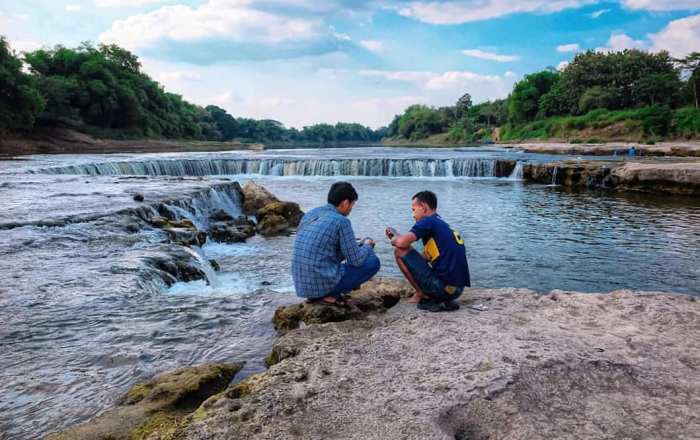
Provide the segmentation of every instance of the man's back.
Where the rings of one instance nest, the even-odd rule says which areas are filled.
[[[325,295],[335,287],[343,275],[343,270],[340,263],[347,258],[349,264],[360,266],[369,252],[367,246],[358,246],[349,220],[338,212],[333,205],[328,204],[309,211],[301,220],[295,241],[292,263],[292,271],[297,295],[311,298]]]

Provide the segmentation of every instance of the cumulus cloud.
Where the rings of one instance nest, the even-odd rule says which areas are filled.
[[[678,57],[683,57],[691,52],[700,50],[700,15],[695,15],[672,21],[663,29],[658,33],[649,35],[652,45],[652,49],[657,51],[664,50],[668,51],[672,55]]]
[[[580,51],[580,45],[576,43],[572,43],[574,44],[569,44],[561,45],[557,46],[557,52],[561,53],[576,52]]]
[[[65,11],[68,12],[79,12],[81,9],[81,5],[79,4],[66,4],[65,7]]]
[[[559,71],[561,71],[565,69],[570,63],[569,61],[562,61],[558,64],[557,69]]]
[[[363,70],[358,73],[366,77],[373,77],[385,81],[401,82],[420,90],[428,98],[428,102],[434,105],[447,105],[453,103],[454,98],[465,92],[469,92],[476,102],[497,98],[504,97],[509,93],[515,80],[516,75],[506,75],[502,76],[492,75],[484,75],[466,71],[431,72],[427,71],[396,71],[374,70]]]
[[[165,58],[203,64],[229,59],[267,59],[327,53],[337,50],[348,41],[319,19],[311,18],[298,18],[280,15],[251,8],[250,3],[244,0],[210,0],[198,7],[183,5],[164,6],[151,12],[134,15],[126,19],[115,21],[109,29],[99,37],[102,42],[118,44],[131,50],[141,49],[148,55],[159,54]]]
[[[477,49],[467,49],[461,51],[464,55],[475,58],[494,61],[501,62],[511,62],[516,61],[520,59],[520,57],[513,55],[504,55]]]
[[[201,79],[202,77],[199,73],[190,71],[170,71],[168,72],[163,72],[156,75],[156,80],[160,82],[177,81],[196,81]]]
[[[381,41],[371,40],[362,40],[361,42],[360,40],[360,45],[372,52],[381,52],[383,49],[383,44]]]
[[[571,8],[575,8],[598,2],[595,0],[468,0],[462,1],[412,1],[405,5],[397,7],[399,14],[427,23],[444,25],[455,24],[491,19],[515,13],[552,13]]]
[[[700,9],[700,2],[697,0],[622,0],[621,2],[623,6],[629,9],[640,10],[666,11],[677,10],[695,10]]]
[[[648,49],[648,44],[642,40],[636,40],[624,33],[613,33],[609,39],[606,46],[597,48],[596,51],[603,52],[612,52],[621,51],[627,49],[637,49],[644,50]]]

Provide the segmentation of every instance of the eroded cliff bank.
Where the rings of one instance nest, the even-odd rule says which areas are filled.
[[[244,438],[267,439],[553,439],[581,438],[612,439],[698,438],[700,427],[700,303],[692,296],[622,291],[598,295],[556,291],[544,296],[527,289],[470,289],[463,295],[459,312],[430,314],[402,301],[384,313],[385,307],[369,308],[363,313],[330,316],[332,321],[353,317],[340,323],[300,324],[323,315],[318,309],[294,306],[283,310],[301,319],[296,321],[301,327],[288,332],[275,344],[270,368],[207,399],[195,412],[167,431],[152,430],[147,438],[210,439]],[[380,279],[369,283],[354,296],[387,306],[409,292],[404,282]],[[482,312],[469,307],[479,303],[489,308]]]

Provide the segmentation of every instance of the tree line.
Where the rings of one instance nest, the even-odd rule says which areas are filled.
[[[10,48],[5,38],[0,37],[0,133],[25,132],[44,127],[65,127],[107,138],[137,137],[227,141],[231,140],[325,144],[348,142],[377,142],[386,135],[386,129],[373,130],[358,123],[317,124],[300,129],[290,128],[275,120],[259,120],[232,116],[226,110],[213,105],[202,107],[186,101],[179,95],[165,91],[163,87],[143,72],[137,56],[119,46],[85,43],[75,48],[59,46],[50,49],[44,48],[18,56]]]
[[[467,93],[453,106],[435,108],[422,105],[411,106],[403,114],[395,116],[388,128],[388,135],[394,138],[416,140],[442,133],[448,141],[477,141],[490,139],[494,127],[500,127],[505,138],[545,137],[564,132],[566,128],[580,129],[591,123],[595,129],[610,124],[628,122],[631,128],[637,127],[648,137],[682,136],[693,137],[700,134],[700,111],[698,107],[698,95],[700,87],[700,53],[693,53],[682,59],[674,59],[667,52],[651,53],[639,50],[626,50],[617,52],[604,52],[588,51],[577,55],[572,62],[560,71],[551,68],[527,75],[515,84],[508,98],[473,105]]]

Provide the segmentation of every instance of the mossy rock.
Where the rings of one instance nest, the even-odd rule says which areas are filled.
[[[290,226],[297,227],[304,214],[297,203],[291,202],[286,202],[276,201],[271,203],[267,204],[256,212],[256,216],[259,221],[271,215],[281,216],[288,222]]]
[[[137,383],[122,398],[118,406],[85,423],[60,433],[47,436],[47,440],[66,440],[91,439],[118,440],[155,438],[163,440],[174,439],[179,429],[187,425],[191,419],[190,414],[194,411],[209,397],[225,389],[242,366],[241,362],[231,364],[210,364],[181,368],[172,372],[159,375],[148,381]]]

